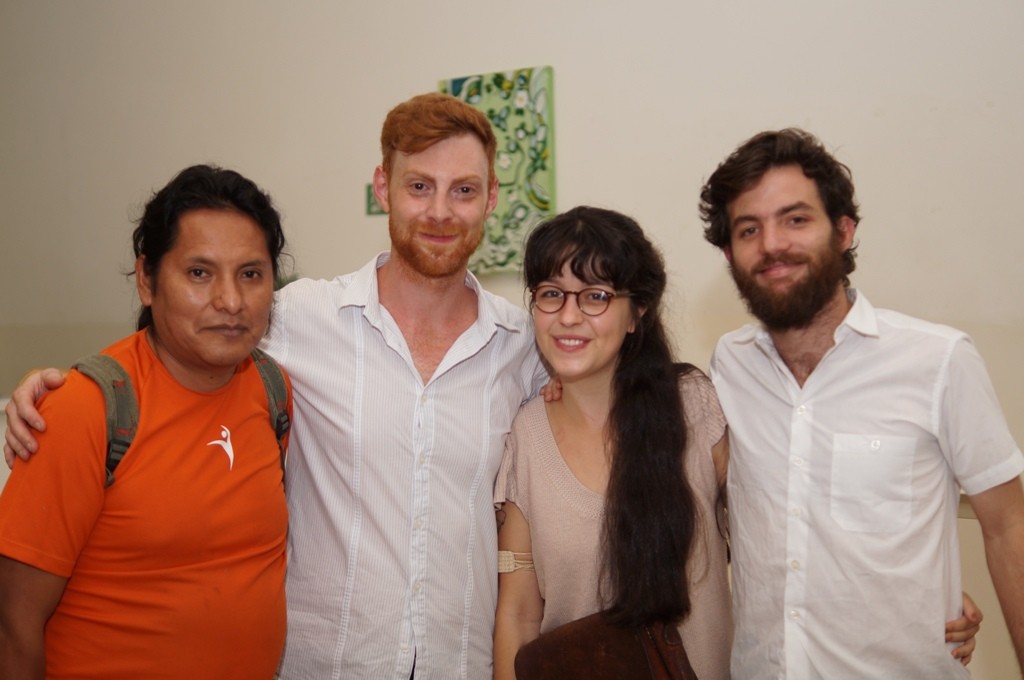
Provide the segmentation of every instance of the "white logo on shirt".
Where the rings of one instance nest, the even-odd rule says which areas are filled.
[[[225,439],[208,442],[207,446],[214,445],[221,446],[228,457],[229,461],[229,470],[233,469],[234,452],[231,442],[231,434],[227,427],[222,425],[221,436]]]

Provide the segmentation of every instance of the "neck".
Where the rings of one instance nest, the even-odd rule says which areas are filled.
[[[821,309],[808,326],[801,328],[779,329],[768,331],[775,347],[798,383],[802,386],[827,352],[834,344],[834,334],[852,306],[847,296],[847,289],[841,284],[828,303]]]
[[[426,277],[412,270],[398,258],[393,257],[376,271],[380,303],[390,314],[405,339],[417,370],[424,383],[429,381],[458,337],[477,320],[478,302],[475,292],[465,285],[465,269],[450,277],[438,278]]]
[[[235,374],[237,366],[228,369],[200,371],[181,362],[169,351],[162,344],[153,326],[149,326],[146,333],[146,338],[158,360],[167,370],[173,379],[185,388],[198,392],[211,392],[220,388],[227,384]]]
[[[408,319],[437,320],[449,315],[476,310],[476,297],[472,290],[465,285],[466,269],[462,268],[459,272],[447,277],[427,277],[414,270],[392,252],[391,258],[377,270],[378,293],[381,304],[396,318],[400,316]]]
[[[608,425],[612,396],[607,381],[602,389],[598,381],[591,379],[576,382],[564,383],[561,401],[545,403],[548,422],[560,455],[578,481],[592,491],[602,495],[606,493],[611,468],[612,446]]]
[[[593,376],[577,381],[562,382],[562,400],[548,403],[558,411],[558,416],[572,422],[590,427],[603,429],[607,423],[612,403],[612,373],[605,375]]]

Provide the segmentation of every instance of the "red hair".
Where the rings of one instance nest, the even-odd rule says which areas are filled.
[[[488,162],[488,182],[494,182],[494,165],[497,142],[489,121],[483,113],[466,103],[449,95],[438,93],[429,93],[416,96],[398,105],[389,112],[384,123],[381,134],[382,168],[386,176],[390,178],[394,152],[413,154],[421,152],[441,141],[462,134],[471,134],[478,138],[483,145]]]

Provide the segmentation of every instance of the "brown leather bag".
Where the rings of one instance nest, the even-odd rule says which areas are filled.
[[[521,648],[514,660],[517,680],[639,680],[647,678],[654,680],[696,680],[676,626],[657,623],[637,628],[616,626],[610,622],[605,612],[599,612],[563,625],[540,636]]]

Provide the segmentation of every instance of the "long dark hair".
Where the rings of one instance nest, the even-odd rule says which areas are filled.
[[[674,622],[689,614],[690,600],[685,569],[696,528],[695,503],[684,473],[683,457],[686,447],[687,431],[679,389],[679,377],[694,367],[674,364],[670,344],[662,322],[660,306],[667,278],[662,257],[634,220],[614,211],[582,206],[561,214],[537,227],[527,241],[524,258],[524,279],[530,289],[559,274],[567,262],[574,276],[589,284],[605,283],[620,291],[629,291],[636,329],[624,339],[613,380],[613,394],[608,426],[612,455],[603,526],[601,595],[614,622],[633,626],[655,621]]]
[[[144,266],[155,288],[158,284],[157,275],[163,256],[173,248],[179,233],[179,219],[189,211],[203,209],[219,209],[235,211],[247,216],[255,222],[265,237],[275,279],[280,274],[281,258],[285,243],[280,217],[269,195],[262,191],[254,182],[234,171],[210,165],[194,165],[183,170],[150,198],[132,236],[135,257],[145,256]],[[142,306],[137,321],[137,331],[149,327],[154,322],[150,306]]]

